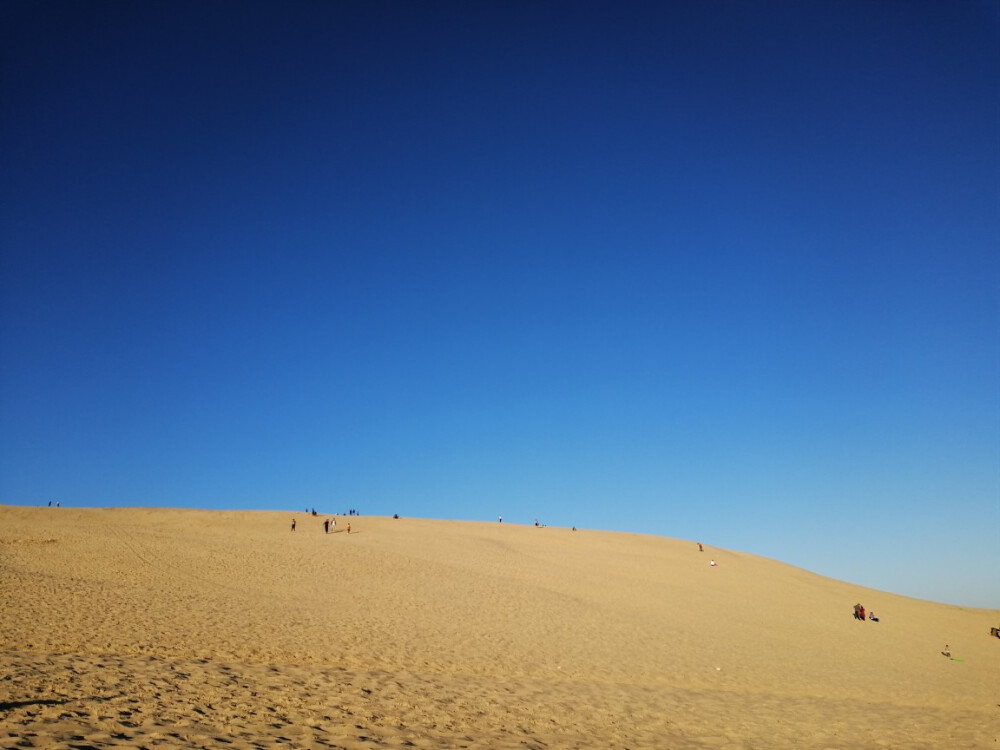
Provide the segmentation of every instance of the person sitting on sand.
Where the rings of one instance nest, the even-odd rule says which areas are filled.
[[[950,647],[947,643],[944,648],[944,651],[942,651],[942,655],[948,658],[951,658]]]
[[[877,617],[873,611],[869,611],[868,617],[869,621],[875,622],[879,622],[879,618]]]

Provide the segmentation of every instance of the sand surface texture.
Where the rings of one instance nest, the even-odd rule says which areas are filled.
[[[1000,640],[988,635],[1000,622],[1000,610],[968,609],[905,598],[822,577],[757,556],[651,536],[517,525],[339,516],[335,533],[324,534],[322,518],[297,515],[298,529],[290,532],[291,513],[134,509],[0,508],[0,621],[5,661],[0,686],[0,747],[455,748],[1000,748]],[[877,612],[880,623],[858,622],[851,616],[856,601]]]

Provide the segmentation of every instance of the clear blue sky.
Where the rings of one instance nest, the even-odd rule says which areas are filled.
[[[967,605],[1000,607],[1000,6],[995,2],[537,3],[491,2],[7,2],[0,11],[0,503],[319,510],[532,523],[647,532],[749,551],[878,589]]]

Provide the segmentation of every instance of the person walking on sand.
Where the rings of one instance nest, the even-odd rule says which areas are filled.
[[[329,529],[330,523],[329,519],[325,519],[324,524],[324,529],[325,533],[329,534]]]
[[[296,520],[293,518],[291,525],[291,530],[293,533],[296,529]]]
[[[702,543],[698,542],[698,546],[699,552],[703,552],[703,547]]]
[[[347,527],[347,533],[350,534],[351,532],[351,524],[352,523],[348,522]]]

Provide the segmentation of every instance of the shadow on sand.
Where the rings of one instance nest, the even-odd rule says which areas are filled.
[[[42,705],[61,705],[69,702],[73,699],[35,699],[33,700],[14,701],[6,702],[0,702],[0,711],[6,711],[27,706]]]

